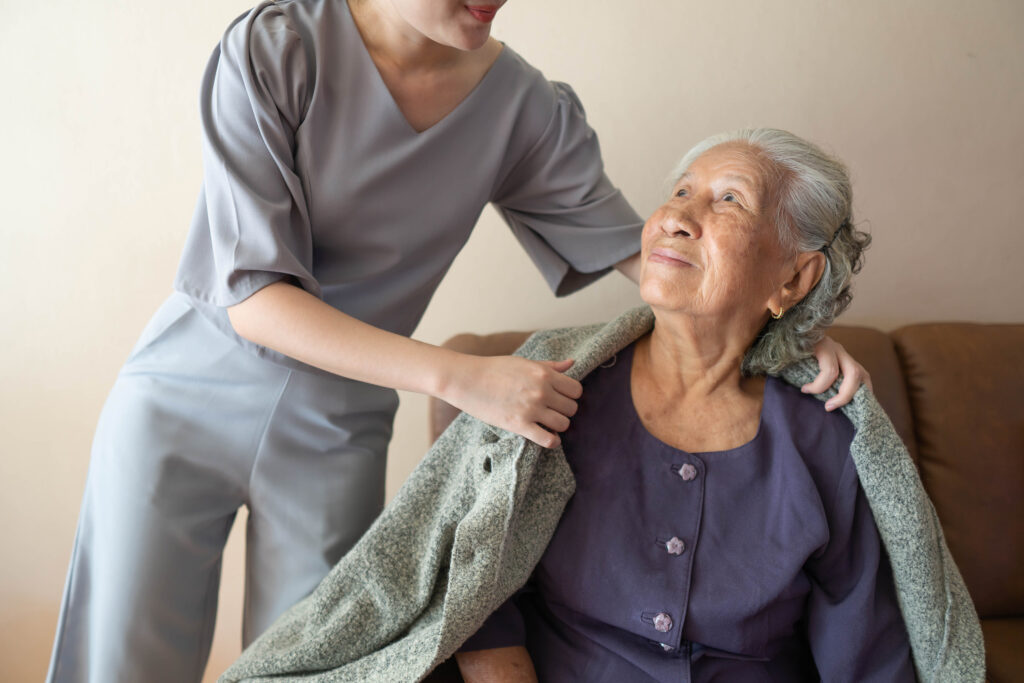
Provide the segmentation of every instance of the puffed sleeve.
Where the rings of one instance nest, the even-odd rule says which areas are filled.
[[[558,297],[568,294],[603,276],[612,265],[638,252],[643,221],[605,175],[597,136],[587,123],[582,105],[569,85],[553,81],[554,112],[540,138],[506,177],[493,201],[516,237]]]
[[[198,299],[221,307],[236,304],[272,282],[285,279],[320,297],[321,292],[312,272],[313,252],[309,212],[302,181],[295,168],[295,134],[308,108],[314,76],[311,70],[315,61],[307,55],[300,35],[294,30],[285,12],[266,1],[233,22],[210,58],[203,78],[200,99],[202,133],[203,185],[175,283],[176,288]]]
[[[843,472],[829,518],[830,539],[825,549],[806,566],[813,585],[808,602],[807,635],[816,665],[823,681],[912,683],[916,680],[906,628],[897,602],[890,564],[882,546],[874,519],[850,458]]]

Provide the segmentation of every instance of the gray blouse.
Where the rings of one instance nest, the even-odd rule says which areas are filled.
[[[597,137],[586,122],[583,109],[569,85],[549,81],[507,46],[475,89],[440,122],[417,134],[398,108],[369,55],[344,0],[281,0],[261,4],[232,22],[207,65],[201,88],[204,175],[202,188],[174,284],[214,323],[253,351],[283,364],[308,367],[235,336],[224,310],[278,279],[290,281],[359,320],[404,335],[412,333],[436,288],[488,202],[493,202],[556,294],[564,295],[600,277],[616,262],[637,252],[642,221],[604,174]]]

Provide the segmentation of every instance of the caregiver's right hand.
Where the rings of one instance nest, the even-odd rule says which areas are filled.
[[[546,448],[552,448],[562,443],[557,433],[565,431],[569,425],[569,420],[577,411],[577,400],[582,394],[582,384],[564,374],[572,365],[574,360],[550,361],[535,361],[513,356],[484,357],[460,354],[461,358],[451,371],[441,398],[457,408],[489,424],[514,432]]]

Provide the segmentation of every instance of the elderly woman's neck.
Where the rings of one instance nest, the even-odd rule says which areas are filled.
[[[693,395],[706,396],[743,389],[745,383],[741,372],[742,362],[752,336],[748,330],[730,330],[719,321],[712,324],[691,318],[673,318],[659,316],[652,332],[637,349],[644,354],[645,370],[655,376],[664,389]]]
[[[652,333],[637,342],[630,382],[634,405],[646,429],[663,442],[692,453],[721,451],[737,447],[752,440],[757,433],[765,386],[764,378],[742,377],[741,364],[747,344],[742,341],[753,336],[737,330],[727,330],[728,322],[720,322],[711,327],[665,319],[659,316]]]

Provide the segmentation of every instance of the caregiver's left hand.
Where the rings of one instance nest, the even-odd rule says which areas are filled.
[[[820,372],[814,380],[800,388],[805,393],[821,393],[833,384],[840,375],[844,376],[837,394],[825,403],[826,411],[832,411],[849,403],[862,383],[872,389],[871,379],[867,370],[848,353],[844,347],[827,335],[814,347],[814,355],[820,367]]]

